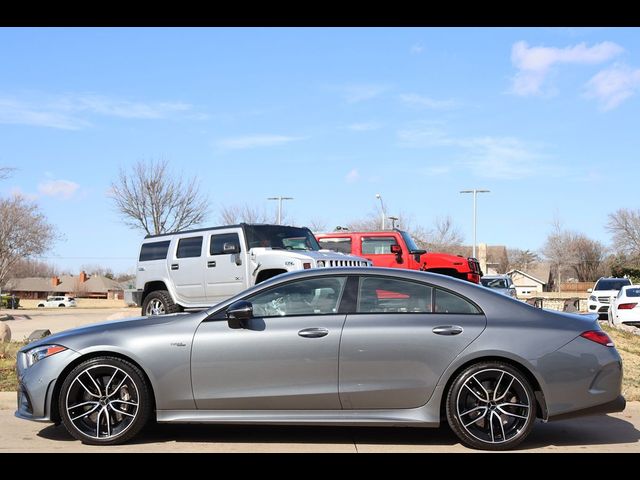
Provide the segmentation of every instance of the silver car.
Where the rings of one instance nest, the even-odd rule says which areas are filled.
[[[450,277],[416,271],[380,268],[309,269],[272,278],[206,311],[107,322],[62,332],[23,347],[17,358],[19,384],[17,417],[31,420],[61,422],[74,437],[88,444],[118,444],[133,438],[150,419],[158,422],[407,426],[438,427],[445,418],[465,446],[489,450],[511,449],[527,437],[536,419],[551,420],[592,413],[623,411],[625,402],[621,394],[622,366],[620,356],[594,317],[540,310],[485,288]]]
[[[494,289],[496,291],[505,295],[515,298],[517,297],[517,292],[514,284],[511,278],[507,275],[484,275],[480,280],[482,285],[488,288]]]

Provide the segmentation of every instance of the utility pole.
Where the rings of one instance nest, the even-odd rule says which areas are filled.
[[[285,200],[293,200],[293,197],[288,197],[278,196],[276,197],[268,197],[268,200],[278,200],[278,209],[277,224],[281,226],[282,218],[282,201]]]
[[[473,193],[473,238],[472,257],[476,258],[477,231],[477,200],[476,202],[477,193],[489,193],[491,190],[474,189],[470,190],[464,190],[459,193]]]
[[[387,217],[392,221],[392,229],[395,229],[395,222],[399,220],[399,218],[394,216],[389,216],[391,217]]]
[[[380,194],[378,193],[376,193],[376,198],[380,200],[381,208],[381,224],[382,230],[385,230],[385,220],[386,214],[384,208],[383,200]]]

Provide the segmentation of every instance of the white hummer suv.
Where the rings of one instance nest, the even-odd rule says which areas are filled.
[[[132,293],[136,304],[142,307],[142,315],[157,315],[180,312],[185,308],[205,308],[221,302],[247,288],[276,275],[290,271],[319,267],[358,266],[371,266],[372,262],[363,258],[321,249],[315,237],[308,228],[265,224],[243,224],[224,226],[157,235],[148,235],[142,242],[137,266],[136,291]]]

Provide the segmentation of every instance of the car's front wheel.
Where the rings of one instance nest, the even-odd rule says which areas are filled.
[[[86,444],[99,445],[121,444],[134,436],[143,428],[149,418],[151,410],[151,395],[143,374],[134,364],[116,357],[102,356],[85,361],[74,368],[67,376],[62,385],[59,397],[60,415],[63,423],[71,435]]]
[[[487,361],[470,366],[461,372],[452,383],[447,396],[446,409],[448,423],[464,445],[471,448],[490,450],[507,450],[513,448],[525,439],[533,427],[536,415],[536,406],[533,390],[527,378],[518,370],[507,363],[496,361]]]

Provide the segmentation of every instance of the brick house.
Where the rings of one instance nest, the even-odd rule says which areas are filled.
[[[78,275],[67,275],[55,276],[50,278],[34,277],[9,279],[3,288],[3,292],[8,292],[22,299],[45,299],[51,295],[67,295],[82,298],[115,299],[124,299],[124,292],[121,285],[117,282],[104,276],[96,275],[89,276],[83,271]]]

